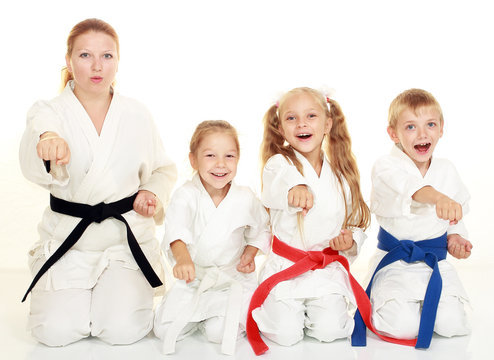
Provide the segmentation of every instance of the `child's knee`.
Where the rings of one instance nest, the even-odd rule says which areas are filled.
[[[204,335],[210,342],[217,343],[222,343],[225,329],[225,317],[213,317],[208,319],[207,319],[202,322],[199,327]],[[244,331],[239,326],[237,332],[237,339],[243,336]]]
[[[471,329],[467,312],[466,313],[465,305],[461,300],[461,299],[455,296],[446,296],[441,298],[438,308],[434,330],[438,334],[442,336],[449,337],[460,335],[466,335],[470,333]]]
[[[348,304],[346,298],[342,295],[336,294],[323,297],[316,300],[307,301],[307,316],[305,322],[306,334],[319,340],[325,342],[330,342],[337,339],[349,337],[354,329],[354,322],[348,311]]]
[[[382,333],[395,338],[404,339],[412,339],[417,338],[420,321],[420,302],[413,300],[407,300],[389,299],[380,307],[374,310],[372,320],[376,329]]]
[[[222,342],[225,325],[224,322],[224,317],[213,317],[203,321],[200,327],[202,332],[207,339],[211,342],[216,343],[220,343]]]
[[[293,300],[287,301],[266,301],[264,305],[253,312],[253,317],[257,324],[262,334],[272,341],[284,346],[290,346],[302,340],[304,336],[304,308],[301,301]]]

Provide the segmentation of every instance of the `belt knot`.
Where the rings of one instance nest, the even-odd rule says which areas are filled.
[[[425,258],[426,253],[425,253],[423,249],[416,245],[414,241],[410,240],[401,240],[400,242],[400,246],[405,250],[408,255],[406,258],[406,261],[409,262],[423,261]]]
[[[98,204],[91,206],[90,216],[91,220],[92,220],[97,223],[101,223],[103,221],[114,215],[114,212],[109,205],[103,202]]]
[[[307,251],[307,255],[309,259],[316,263],[312,268],[312,270],[321,269],[325,268],[328,264],[332,262],[331,256],[321,251]]]

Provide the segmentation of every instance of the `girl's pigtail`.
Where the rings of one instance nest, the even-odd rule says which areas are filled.
[[[345,201],[345,208],[346,214],[344,227],[357,227],[365,229],[370,225],[370,211],[363,198],[360,188],[360,176],[356,160],[351,149],[351,140],[343,113],[338,103],[332,99],[328,99],[330,106],[330,116],[332,120],[332,127],[329,134],[328,145],[328,153],[332,169],[340,184]],[[343,178],[345,179],[350,189],[352,209],[347,209],[347,201],[343,183]]]
[[[261,146],[261,164],[263,168],[270,157],[276,154],[281,153],[281,149],[284,143],[284,138],[279,130],[279,124],[280,126],[278,115],[277,113],[278,109],[277,105],[272,105],[268,110],[265,115],[263,121],[264,127],[263,138]]]

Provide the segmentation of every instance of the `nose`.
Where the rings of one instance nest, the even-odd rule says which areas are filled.
[[[217,157],[216,158],[216,166],[219,167],[223,167],[225,164],[225,159],[223,157],[219,156]]]
[[[426,132],[425,128],[424,128],[420,126],[418,126],[417,129],[417,135],[420,139],[421,138],[425,137],[426,133]]]
[[[92,70],[95,71],[100,71],[102,67],[101,60],[99,58],[95,57],[92,64]]]
[[[296,122],[296,126],[300,128],[306,126],[305,120],[303,118],[299,117],[300,118],[297,118]]]

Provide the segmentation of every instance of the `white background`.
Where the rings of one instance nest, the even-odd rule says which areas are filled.
[[[187,159],[188,142],[195,126],[204,119],[226,119],[239,130],[242,151],[237,182],[259,189],[258,151],[262,133],[261,121],[265,111],[281,93],[297,86],[332,87],[346,115],[362,178],[362,190],[367,201],[370,193],[370,170],[375,160],[393,146],[386,133],[388,105],[399,92],[412,87],[423,88],[433,93],[441,104],[445,117],[444,135],[436,149],[436,155],[449,158],[455,163],[472,196],[466,221],[474,247],[472,255],[467,261],[454,261],[476,308],[472,338],[452,340],[436,338],[428,353],[375,341],[368,347],[346,356],[340,354],[354,351],[343,341],[324,346],[305,341],[292,348],[273,347],[272,359],[305,356],[307,349],[316,349],[324,359],[332,352],[337,358],[482,359],[489,346],[491,329],[488,324],[494,317],[490,305],[491,287],[483,288],[481,281],[493,276],[494,244],[491,230],[494,211],[493,171],[494,93],[494,15],[489,1],[380,0],[366,1],[212,1],[93,0],[63,1],[10,0],[0,3],[0,273],[3,286],[0,305],[0,338],[4,343],[1,347],[15,359],[34,349],[32,359],[79,358],[87,358],[86,352],[78,350],[78,346],[93,346],[91,351],[115,352],[115,359],[136,358],[133,354],[150,348],[156,358],[162,358],[157,340],[143,341],[130,348],[109,347],[90,341],[59,350],[36,345],[24,328],[28,307],[18,302],[29,282],[25,254],[37,238],[36,226],[48,201],[48,192],[25,180],[20,172],[17,154],[27,111],[37,99],[50,99],[57,94],[67,35],[75,23],[90,17],[98,17],[113,25],[121,39],[121,59],[117,81],[117,90],[146,104],[153,113],[168,153],[178,164],[181,183],[190,175]],[[218,349],[199,337],[179,346],[179,357],[195,352],[192,357],[216,358]],[[367,232],[369,237],[354,268],[358,280],[364,274],[368,258],[376,246],[376,222]],[[243,343],[238,358],[253,357],[247,344]],[[463,342],[470,342],[467,351]]]
[[[179,184],[191,174],[187,159],[188,142],[195,126],[205,119],[226,119],[239,130],[242,152],[237,182],[259,189],[258,151],[262,133],[262,116],[281,93],[297,86],[330,87],[336,90],[335,99],[340,102],[347,119],[361,173],[363,194],[368,201],[370,190],[370,170],[377,157],[388,152],[392,144],[386,133],[387,111],[390,102],[399,92],[412,87],[423,88],[433,93],[441,104],[445,117],[444,135],[436,149],[437,156],[448,157],[455,163],[472,195],[471,212],[466,218],[474,248],[469,264],[492,262],[494,246],[489,228],[494,214],[493,163],[494,28],[493,15],[488,1],[259,1],[33,1],[2,2],[0,6],[0,102],[0,192],[0,267],[26,267],[26,251],[37,238],[36,227],[48,198],[47,192],[25,180],[20,173],[17,156],[18,144],[25,125],[25,113],[37,99],[49,99],[57,95],[61,68],[64,64],[67,35],[74,24],[88,17],[98,17],[110,23],[120,36],[121,58],[116,87],[122,94],[137,98],[150,108],[159,127],[167,152],[178,163],[180,174]],[[375,224],[370,230],[366,248],[371,252],[375,245]],[[365,251],[359,262],[365,264]]]

